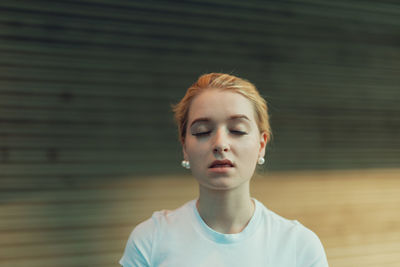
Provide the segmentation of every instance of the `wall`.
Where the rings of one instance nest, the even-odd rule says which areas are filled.
[[[274,138],[268,149],[266,170],[274,170],[383,168],[400,166],[400,104],[399,76],[400,62],[400,6],[394,2],[356,1],[163,1],[107,1],[103,0],[17,1],[5,0],[0,3],[0,198],[3,205],[1,233],[8,233],[1,246],[16,249],[2,255],[16,266],[26,266],[26,262],[34,259],[37,266],[53,265],[58,255],[75,255],[71,262],[79,262],[79,241],[88,228],[105,229],[132,225],[127,216],[116,213],[106,220],[101,203],[117,202],[119,191],[103,191],[119,180],[138,175],[183,173],[180,163],[182,157],[169,105],[179,101],[186,89],[200,74],[211,71],[232,73],[253,81],[269,102]],[[59,238],[66,241],[70,250],[62,246],[58,252],[49,257],[41,247],[24,258],[18,257],[21,248],[30,249],[40,243],[52,247]],[[99,249],[85,254],[90,263]],[[89,240],[94,240],[102,234],[97,231]],[[110,248],[107,241],[102,250]]]

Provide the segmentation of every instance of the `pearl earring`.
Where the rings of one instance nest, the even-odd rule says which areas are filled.
[[[190,169],[190,162],[186,160],[182,160],[181,164],[182,166],[183,167],[187,169]]]
[[[265,159],[262,157],[261,156],[258,160],[258,164],[261,165],[263,165],[265,163]]]

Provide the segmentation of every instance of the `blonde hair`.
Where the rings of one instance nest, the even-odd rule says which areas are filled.
[[[173,108],[175,120],[178,126],[179,136],[180,141],[184,143],[187,128],[189,108],[193,99],[203,91],[209,89],[231,90],[242,95],[252,102],[256,116],[256,122],[260,131],[266,133],[269,141],[271,134],[267,104],[264,98],[261,97],[255,86],[250,82],[232,75],[221,73],[208,73],[210,74],[205,74],[199,77],[197,81],[189,87],[185,95],[178,104],[174,105]]]

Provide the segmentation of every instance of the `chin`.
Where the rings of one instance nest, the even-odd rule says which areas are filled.
[[[237,181],[235,182],[232,177],[226,177],[228,176],[223,177],[219,176],[220,177],[211,177],[212,181],[208,181],[204,183],[201,183],[202,186],[208,189],[215,190],[219,190],[224,191],[233,189],[238,187],[242,184],[238,184]]]

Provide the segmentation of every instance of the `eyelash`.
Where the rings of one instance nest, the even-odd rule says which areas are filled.
[[[211,131],[206,131],[208,132],[203,132],[191,134],[194,136],[199,137],[205,136],[211,133]]]
[[[210,134],[212,132],[210,131],[206,131],[208,132],[203,132],[192,134],[193,136],[200,137],[206,136]],[[232,130],[230,132],[236,135],[247,135],[247,133],[242,131]]]
[[[247,133],[242,131],[232,130],[231,132],[238,135],[247,135]]]

